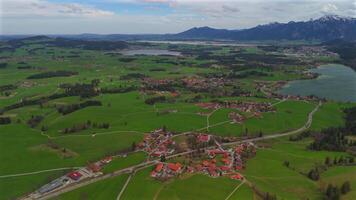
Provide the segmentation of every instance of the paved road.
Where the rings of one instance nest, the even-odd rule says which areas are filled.
[[[308,114],[308,118],[306,123],[300,128],[296,130],[289,131],[284,133],[277,134],[264,136],[262,137],[248,139],[234,142],[226,143],[221,144],[224,146],[234,145],[243,143],[248,142],[252,142],[269,139],[277,138],[295,134],[302,132],[306,130],[311,126],[313,118],[313,116],[318,109],[319,109],[322,104],[320,101],[319,104]]]
[[[68,192],[73,190],[95,182],[106,179],[112,177],[118,176],[122,174],[128,173],[132,173],[140,168],[147,167],[158,163],[158,160],[153,160],[142,163],[123,169],[114,172],[109,174],[103,175],[93,178],[84,180],[78,183],[71,184],[59,190],[48,193],[36,199],[44,200],[52,198],[64,193]],[[322,104],[320,101],[319,104],[308,114],[308,118],[306,123],[299,129],[283,133],[255,138],[247,139],[235,142],[225,143],[220,144],[226,146],[244,143],[276,138],[282,137],[302,132],[309,128],[312,124],[313,116],[318,109],[319,109]],[[186,155],[194,152],[198,150],[192,150],[183,152],[172,155],[165,157],[168,159],[185,155]],[[21,198],[27,200],[32,198],[26,198]],[[204,149],[212,148],[213,147],[208,147]]]
[[[132,177],[134,176],[135,172],[134,172],[130,174],[124,185],[120,191],[120,192],[117,197],[116,200],[120,200],[122,195],[126,189]]]

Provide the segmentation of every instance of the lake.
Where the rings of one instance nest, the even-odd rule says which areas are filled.
[[[314,69],[308,71],[313,72],[320,74],[319,78],[307,80],[298,80],[289,82],[286,86],[282,88],[279,92],[283,94],[297,95],[306,96],[311,95],[315,95],[319,97],[326,98],[332,100],[347,102],[348,101],[352,102],[356,102],[356,72],[350,68],[343,65],[334,64],[324,65]]]
[[[153,56],[163,55],[180,56],[181,54],[180,52],[167,50],[155,49],[131,49],[133,50],[128,50],[120,51],[121,54],[130,56],[134,55],[155,55]]]

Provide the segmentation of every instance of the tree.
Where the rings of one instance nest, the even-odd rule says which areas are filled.
[[[134,141],[131,146],[132,151],[134,151],[136,148],[136,143]]]
[[[342,184],[341,189],[341,193],[344,194],[348,193],[351,189],[350,182],[348,181],[346,181]]]
[[[332,165],[330,157],[326,157],[325,160],[324,164],[328,166],[331,166]]]
[[[315,181],[319,180],[320,176],[318,169],[313,169],[309,171],[308,176],[310,179]]]
[[[340,192],[338,188],[337,187],[330,184],[329,184],[325,193],[326,197],[326,199],[331,200],[339,200],[340,196]]]
[[[291,166],[290,165],[290,162],[288,161],[284,161],[284,165],[287,167]]]

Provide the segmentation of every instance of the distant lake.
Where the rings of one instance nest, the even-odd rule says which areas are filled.
[[[308,80],[298,80],[289,82],[287,85],[280,90],[280,93],[285,94],[306,96],[311,95],[315,95],[319,97],[325,98],[338,101],[345,101],[356,102],[356,72],[350,68],[343,65],[333,64],[324,65],[314,69],[308,71],[313,72],[320,74],[319,78]]]
[[[156,55],[154,56],[163,55],[180,56],[181,54],[180,52],[167,50],[155,49],[139,49],[135,50],[135,49],[133,50],[129,50],[119,51],[124,55],[130,55],[128,56],[135,55]]]
[[[262,46],[267,46],[266,44],[260,43],[239,43],[235,41],[155,41],[143,40],[138,42],[144,42],[162,44],[181,44],[196,45],[200,45],[217,46],[236,46],[247,47]]]

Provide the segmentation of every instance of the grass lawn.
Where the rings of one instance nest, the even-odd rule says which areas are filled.
[[[305,149],[309,142],[310,141],[289,142],[287,138],[277,139],[272,141],[272,148],[259,149],[255,158],[248,160],[246,169],[242,172],[248,180],[255,184],[259,190],[276,194],[279,198],[288,199],[301,199],[305,198],[316,199],[320,199],[321,195],[319,188],[318,183],[313,181],[301,174],[307,172],[317,164],[323,163],[326,157],[328,156],[332,158],[337,156],[346,155],[345,153],[318,151],[312,151]],[[290,169],[283,165],[284,161],[290,161]]]
[[[312,111],[315,106],[316,105],[308,103],[295,101],[287,101],[276,105],[277,112],[273,113],[274,112],[263,113],[263,117],[259,119],[255,118],[251,118],[247,120],[241,124],[236,124],[226,123],[222,125],[210,128],[210,132],[218,135],[239,136],[247,130],[249,134],[257,134],[261,131],[264,134],[274,134],[284,132],[302,127],[307,120],[307,116],[310,111]],[[213,114],[210,123],[212,124],[228,120],[229,109],[222,109]]]
[[[4,200],[15,199],[23,195],[33,191],[52,180],[59,176],[63,175],[66,171],[57,171],[55,172],[47,172],[39,174],[29,175],[16,177],[0,178],[0,200]]]
[[[57,197],[53,199],[60,200],[78,200],[82,199],[95,200],[115,200],[121,189],[125,183],[129,175],[125,174],[115,177],[114,177],[94,183],[75,190],[69,192],[61,195]]]
[[[329,183],[335,185],[339,187],[346,181],[349,181],[351,184],[351,191],[345,195],[340,199],[345,200],[351,200],[355,199],[356,195],[356,166],[339,166],[335,167],[330,168],[325,172],[321,175],[320,186],[322,188],[326,188]]]
[[[201,199],[218,200],[225,199],[241,182],[224,177],[218,178],[211,178],[205,175],[197,174],[190,177],[176,180],[162,185],[159,191],[158,200],[172,199],[177,200],[186,200],[184,199],[197,200]],[[231,198],[232,199],[253,199],[253,193],[251,189],[247,186],[243,186],[237,190]]]
[[[105,173],[108,173],[128,167],[134,165],[138,164],[144,161],[146,157],[146,153],[142,152],[136,152],[138,153],[133,153],[124,158],[122,157],[115,157],[109,164],[105,165],[105,166],[102,171]]]

